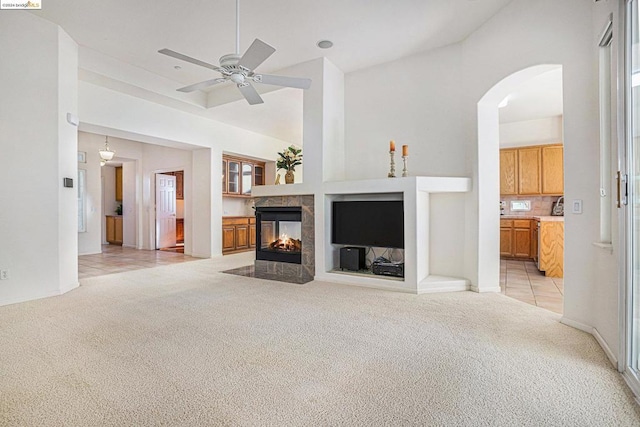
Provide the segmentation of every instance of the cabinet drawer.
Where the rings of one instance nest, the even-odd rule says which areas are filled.
[[[514,220],[513,223],[514,228],[524,228],[529,229],[531,225],[531,220],[527,219],[525,220]]]
[[[249,218],[247,217],[238,217],[234,218],[228,217],[230,218],[223,218],[222,223],[224,226],[233,225],[244,225],[249,224]]]
[[[515,221],[511,220],[501,219],[500,222],[500,227],[503,228],[512,228],[513,226],[513,222]]]

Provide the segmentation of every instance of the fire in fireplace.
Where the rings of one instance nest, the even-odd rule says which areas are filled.
[[[276,261],[301,264],[302,238],[301,207],[256,207],[256,238],[259,243],[256,247],[256,259],[261,260]]]

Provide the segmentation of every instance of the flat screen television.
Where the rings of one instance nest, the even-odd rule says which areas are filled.
[[[389,248],[404,248],[404,222],[403,201],[334,201],[332,205],[332,243],[337,244],[361,246],[369,246]]]

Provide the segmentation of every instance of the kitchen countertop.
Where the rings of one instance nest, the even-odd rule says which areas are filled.
[[[564,222],[564,216],[551,216],[521,215],[501,215],[500,218],[503,219],[533,219],[538,220],[544,222]]]

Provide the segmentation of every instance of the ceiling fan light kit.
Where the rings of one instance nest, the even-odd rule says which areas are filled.
[[[257,74],[253,71],[275,52],[275,48],[260,40],[256,39],[242,56],[239,55],[239,0],[236,0],[236,53],[224,55],[219,60],[219,67],[166,48],[159,50],[159,53],[187,62],[207,68],[221,73],[223,77],[216,78],[197,83],[177,89],[178,91],[187,93],[208,88],[214,85],[230,81],[234,83],[250,105],[260,104],[264,102],[251,82],[292,88],[307,89],[311,86],[311,79],[303,78],[261,74]]]

